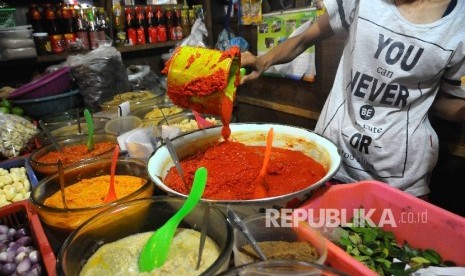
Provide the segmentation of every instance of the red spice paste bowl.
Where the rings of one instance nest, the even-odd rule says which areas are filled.
[[[305,201],[310,198],[314,190],[324,185],[337,171],[341,162],[341,158],[335,145],[327,139],[307,129],[287,125],[264,123],[230,123],[231,133],[231,140],[250,146],[265,146],[267,133],[272,126],[274,130],[273,148],[285,149],[300,152],[316,161],[324,167],[325,174],[318,180],[294,191],[275,196],[253,199],[208,199],[207,195],[210,184],[216,189],[228,191],[228,187],[214,187],[214,183],[209,183],[207,177],[207,187],[203,200],[224,206],[232,205],[236,211],[245,215],[250,215],[261,211],[265,208],[294,208],[299,206]],[[197,153],[202,152],[224,140],[221,134],[222,126],[218,126],[189,133],[178,137],[172,140],[177,153],[181,161]],[[166,145],[158,147],[148,161],[148,168],[150,176],[157,186],[169,194],[177,196],[186,197],[186,193],[180,192],[165,184],[165,178],[174,165]],[[245,181],[241,183],[241,178],[237,176],[237,172],[231,167],[221,165],[220,171],[210,170],[209,174],[213,180],[215,175],[232,180],[225,186],[248,185]],[[187,172],[187,179],[191,179],[191,175]],[[291,182],[282,186],[292,186]],[[237,166],[233,162],[230,166]],[[257,176],[260,168],[257,168]],[[271,156],[273,160],[273,149]],[[233,176],[231,171],[235,171]]]
[[[63,166],[64,168],[68,166],[76,163],[107,156],[111,156],[117,143],[117,136],[110,134],[94,134],[94,151],[88,152],[86,147],[88,135],[81,135],[71,136],[67,138],[57,139],[57,142],[64,151],[63,155],[67,158],[62,160]],[[41,177],[45,177],[57,172],[58,168],[57,160],[50,162],[41,161],[41,158],[52,152],[57,152],[56,147],[52,144],[41,147],[32,152],[28,159],[31,166],[35,173]],[[80,151],[74,150],[70,152],[66,150],[79,145]],[[98,146],[102,143],[110,143],[114,146],[109,145],[104,148]],[[85,155],[78,154],[80,153],[85,154]]]
[[[94,205],[95,200],[90,200],[88,195],[91,193],[98,197],[103,193],[100,184],[96,183],[91,183],[78,191],[74,190],[74,194],[68,194],[68,209],[62,208],[63,205],[51,206],[45,202],[47,198],[60,191],[60,178],[58,172],[41,180],[38,184],[31,192],[31,201],[43,223],[48,226],[54,238],[59,241],[63,242],[69,234],[90,218],[100,212],[118,204],[135,199],[142,198],[150,198],[154,193],[154,185],[147,173],[147,167],[145,162],[137,159],[124,159],[120,158],[117,162],[115,172],[115,176],[134,176],[141,179],[140,182],[141,186],[128,194],[108,203],[102,203]],[[110,177],[112,158],[98,158],[71,165],[64,169],[65,187],[65,197],[68,192],[73,193],[67,187],[75,184],[84,179],[89,179],[101,176],[108,176],[108,182]],[[119,185],[125,186],[126,184],[115,181],[115,189],[118,195]],[[78,199],[83,205],[78,205]],[[86,207],[76,207],[78,206],[88,206]]]

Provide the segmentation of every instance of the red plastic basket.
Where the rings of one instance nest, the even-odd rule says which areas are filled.
[[[26,227],[30,232],[35,244],[36,249],[40,251],[44,269],[43,274],[52,276],[56,275],[56,258],[51,247],[37,214],[32,211],[32,207],[30,202],[26,200],[10,204],[1,208],[0,209],[0,223],[15,228]]]
[[[28,83],[20,87],[11,93],[8,97],[10,99],[32,99],[45,97],[54,95],[69,91],[72,86],[72,79],[69,67],[63,67],[38,79]]]
[[[372,217],[374,223],[379,222],[384,212],[389,212],[396,221],[396,226],[388,225],[383,226],[384,230],[392,232],[400,243],[407,241],[412,247],[421,249],[430,248],[436,250],[444,260],[452,260],[459,266],[465,266],[465,218],[438,207],[399,190],[385,183],[368,180],[354,183],[335,185],[318,190],[317,194],[299,208],[306,210],[312,210],[312,214],[317,217],[329,210],[347,211],[348,214],[362,206],[368,210],[374,210]],[[378,275],[344,251],[337,245],[328,240],[328,256],[325,263],[351,275]]]

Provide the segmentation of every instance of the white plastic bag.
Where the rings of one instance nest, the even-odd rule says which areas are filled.
[[[32,148],[33,143],[33,139],[39,132],[36,126],[26,119],[16,115],[0,113],[0,156],[8,159],[9,158],[17,157],[28,150]]]

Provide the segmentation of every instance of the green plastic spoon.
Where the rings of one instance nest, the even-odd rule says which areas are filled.
[[[162,226],[152,234],[142,249],[139,258],[139,268],[140,272],[149,272],[156,268],[161,267],[165,262],[167,258],[172,240],[176,230],[179,224],[186,215],[188,215],[199,202],[204,191],[207,179],[207,171],[205,167],[201,167],[196,170],[191,190],[187,199],[178,211]]]
[[[88,134],[87,147],[88,151],[90,151],[94,149],[93,137],[94,133],[94,125],[92,117],[88,109],[85,109],[84,111],[84,115],[87,125],[88,130]]]

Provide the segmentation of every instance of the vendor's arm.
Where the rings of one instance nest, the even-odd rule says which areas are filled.
[[[251,73],[243,77],[241,81],[242,83],[257,78],[272,65],[290,62],[311,46],[331,36],[333,32],[330,26],[328,13],[324,13],[323,15],[319,16],[315,23],[311,24],[304,32],[299,35],[289,38],[282,43],[274,47],[264,55],[257,57],[249,52],[245,52],[241,54],[241,66],[244,67],[250,66],[253,70]]]
[[[432,108],[433,114],[441,118],[449,121],[458,122],[465,122],[465,99],[463,98],[456,97],[452,95],[442,92],[440,92],[433,104]]]

